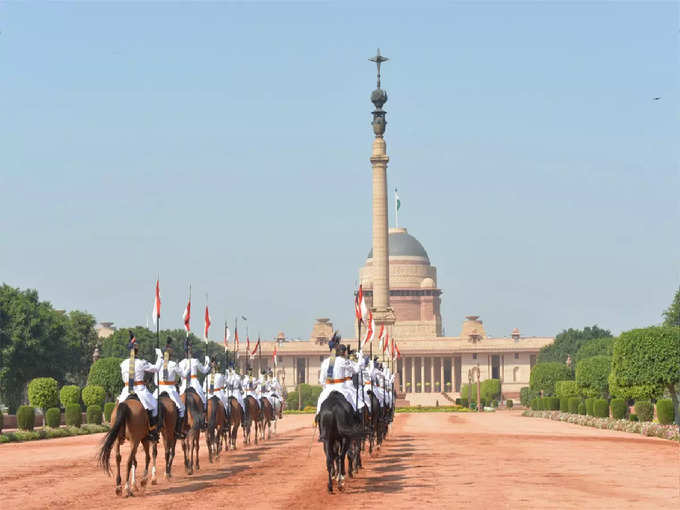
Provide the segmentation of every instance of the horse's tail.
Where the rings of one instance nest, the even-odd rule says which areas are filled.
[[[340,435],[350,439],[357,439],[363,437],[364,433],[362,424],[354,419],[352,409],[350,405],[341,394],[334,395],[332,392],[328,399],[331,405],[329,406],[335,417],[335,424]]]
[[[190,415],[192,419],[193,423],[190,432],[194,432],[200,429],[200,423],[202,418],[203,412],[202,406],[197,403],[198,398],[193,398],[192,393],[198,397],[196,393],[187,391],[186,394],[186,410]]]
[[[116,413],[116,420],[105,436],[97,456],[98,460],[98,467],[100,467],[110,475],[110,455],[113,445],[119,434],[122,428],[124,428],[126,421],[130,415],[131,411],[128,405],[124,402],[119,402]]]

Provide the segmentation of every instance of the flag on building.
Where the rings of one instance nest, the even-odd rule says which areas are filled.
[[[397,354],[397,358],[401,358],[401,354],[397,343],[395,343],[394,346],[395,349]]]
[[[190,327],[191,307],[191,303],[190,298],[185,309],[183,316],[184,326],[188,336],[190,331]]]
[[[154,325],[158,326],[158,321],[160,317],[161,302],[160,298],[159,287],[159,279],[157,279],[155,291],[155,298],[154,303],[153,314],[152,318],[154,323]]]
[[[251,356],[254,356],[260,347],[260,340],[258,337],[258,339],[253,350],[251,354]]]

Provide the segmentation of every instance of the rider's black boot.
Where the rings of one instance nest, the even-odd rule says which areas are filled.
[[[158,430],[158,417],[153,417],[151,410],[147,411],[149,420],[149,434],[146,438],[156,443],[159,439]]]
[[[176,421],[175,434],[177,439],[184,439],[186,436],[183,431],[184,419],[184,417],[178,417]]]

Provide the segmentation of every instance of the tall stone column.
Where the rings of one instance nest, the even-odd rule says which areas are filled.
[[[373,315],[377,325],[393,326],[395,317],[389,303],[389,250],[387,204],[387,179],[386,172],[389,159],[386,152],[386,144],[384,138],[386,123],[385,117],[386,113],[382,108],[387,100],[387,93],[380,88],[380,67],[382,63],[388,60],[380,54],[379,48],[376,56],[370,59],[377,64],[377,88],[371,93],[371,100],[375,107],[372,124],[375,137],[370,161],[372,166],[372,203],[373,237],[372,241],[373,253],[372,267]]]

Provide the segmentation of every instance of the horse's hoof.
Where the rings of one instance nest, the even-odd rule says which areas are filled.
[[[144,478],[140,481],[142,489],[143,488],[145,488],[147,486],[148,480]]]
[[[157,479],[152,479],[151,481],[151,485],[157,485],[158,483]]]
[[[121,496],[122,494],[122,488],[120,487],[116,487],[115,492],[117,496]]]
[[[126,497],[134,497],[134,494],[132,490],[128,489],[127,489],[126,493]]]

